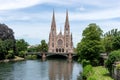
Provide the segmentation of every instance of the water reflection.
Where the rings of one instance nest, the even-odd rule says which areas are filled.
[[[49,64],[49,80],[71,80],[72,78],[73,64],[72,62],[68,61],[64,62],[66,61],[60,60],[58,61],[60,62],[56,61],[50,61]]]
[[[82,69],[81,65],[76,62],[72,62],[65,60],[48,60],[44,61],[38,60],[29,60],[25,61],[18,62],[6,63],[0,63],[0,80],[77,80],[77,76],[78,76],[80,71],[82,71]]]

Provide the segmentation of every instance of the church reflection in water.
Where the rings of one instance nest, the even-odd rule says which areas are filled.
[[[50,61],[49,66],[49,80],[71,80],[72,76],[73,65],[71,61],[64,61],[60,60],[62,61],[57,62],[59,61]]]

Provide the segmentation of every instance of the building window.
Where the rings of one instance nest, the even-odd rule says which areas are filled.
[[[64,49],[62,49],[62,52],[64,52]]]
[[[68,43],[66,43],[66,47],[68,47]]]
[[[59,49],[59,52],[61,52],[61,49]]]
[[[58,43],[58,46],[62,46],[63,42],[60,38],[57,43]]]
[[[58,52],[58,49],[56,49],[56,52]]]
[[[54,47],[54,43],[52,43],[52,47]]]

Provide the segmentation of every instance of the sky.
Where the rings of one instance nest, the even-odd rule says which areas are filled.
[[[91,23],[95,23],[102,29],[104,33],[107,32],[112,29],[116,29],[120,30],[120,0],[0,0],[0,23],[4,23],[5,24],[12,29],[13,29],[14,33],[16,39],[24,39],[31,45],[41,44],[40,43],[40,41],[44,39],[47,43],[48,42],[50,29],[51,25],[53,10],[54,8],[55,14],[56,24],[57,28],[57,32],[59,32],[61,27],[62,31],[65,29],[64,28],[65,21],[66,15],[66,10],[68,10],[70,27],[71,31],[73,35],[73,40],[74,46],[75,48],[77,44],[82,38],[82,33],[85,28]]]

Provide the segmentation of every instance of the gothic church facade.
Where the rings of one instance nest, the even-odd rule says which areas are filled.
[[[66,11],[66,18],[64,28],[64,34],[62,34],[61,30],[58,35],[56,29],[56,24],[54,10],[53,13],[51,25],[51,29],[49,35],[48,50],[48,52],[57,53],[73,53],[73,47],[72,34],[70,32],[70,28],[68,16],[68,11]]]

